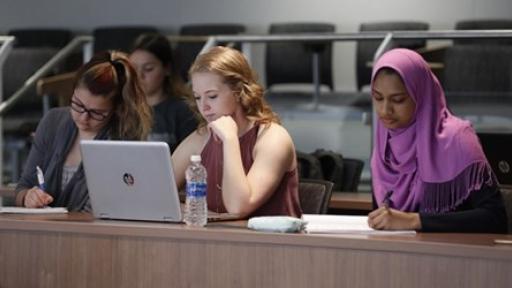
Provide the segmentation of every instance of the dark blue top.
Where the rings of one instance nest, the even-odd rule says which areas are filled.
[[[168,144],[172,153],[181,141],[182,141],[197,128],[197,123],[193,113],[192,112],[184,101],[176,97],[169,97],[169,98],[158,104],[153,107],[153,126],[152,131],[149,136],[149,140],[156,141],[162,141],[168,143]]]

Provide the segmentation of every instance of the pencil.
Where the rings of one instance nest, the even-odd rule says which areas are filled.
[[[382,205],[387,209],[389,209],[390,204],[391,200],[391,198],[390,200],[392,193],[393,195],[393,190],[388,190],[390,191],[387,191],[384,198],[382,202]]]

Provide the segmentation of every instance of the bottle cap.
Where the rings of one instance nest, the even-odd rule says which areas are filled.
[[[191,155],[190,160],[193,162],[201,162],[201,156],[199,155]]]

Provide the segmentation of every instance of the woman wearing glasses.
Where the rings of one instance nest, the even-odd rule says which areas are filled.
[[[70,107],[55,108],[48,112],[40,122],[35,133],[35,138],[23,172],[16,189],[16,205],[34,208],[48,206],[65,206],[71,211],[90,211],[90,203],[83,169],[81,163],[81,157],[79,144],[80,140],[93,139],[107,139],[140,140],[146,139],[151,126],[151,112],[141,88],[137,80],[136,73],[125,54],[118,52],[105,52],[97,55],[78,70],[72,95]],[[41,185],[42,179],[37,180],[36,167],[40,167],[43,171],[45,186]]]

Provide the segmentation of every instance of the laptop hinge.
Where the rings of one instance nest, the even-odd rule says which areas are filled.
[[[173,222],[177,220],[173,217],[168,216],[164,216],[163,219],[165,221],[170,221]]]

